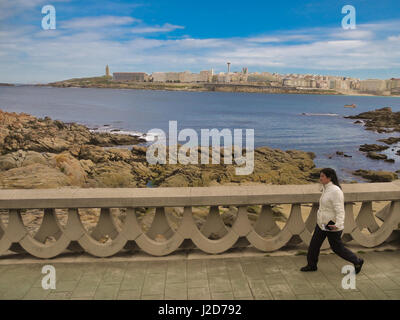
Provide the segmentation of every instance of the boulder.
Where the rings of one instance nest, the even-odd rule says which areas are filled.
[[[96,133],[92,132],[85,126],[73,123],[64,123],[58,120],[53,120],[48,117],[41,119],[21,113],[22,114],[10,113],[4,112],[0,110],[0,154],[3,154],[16,151],[20,149],[41,152],[61,153],[77,146],[89,144],[102,146],[131,145],[146,141],[136,136],[122,134],[100,133]]]
[[[58,188],[66,186],[71,186],[72,184],[69,178],[58,169],[49,167],[45,165],[36,163],[23,167],[14,168],[0,173],[0,187],[4,189],[37,189]]]
[[[372,158],[370,159],[383,160],[387,159],[387,156],[383,154],[375,153],[377,152],[370,151],[369,153],[368,151],[367,157]]]
[[[83,186],[87,180],[87,174],[85,170],[80,161],[75,158],[68,152],[64,152],[64,153],[53,155],[50,160],[50,164],[56,168],[57,168],[64,174],[68,177],[71,185]]]
[[[386,171],[382,171],[364,170],[360,169],[358,170],[353,172],[353,174],[357,176],[361,176],[371,182],[390,182],[394,180],[399,179],[398,178],[397,174],[392,172]]]
[[[361,119],[365,120],[365,129],[375,131],[379,133],[385,133],[396,132],[400,131],[400,112],[392,112],[392,109],[389,107],[384,107],[386,108],[377,109],[373,111],[366,112],[353,116],[348,116],[344,118],[353,119]]]
[[[103,188],[107,187],[114,188],[130,187],[132,188],[137,187],[137,183],[136,178],[132,173],[130,164],[120,161],[116,162],[111,162],[99,163],[92,169],[92,173],[89,177],[96,182],[96,186]]]
[[[48,157],[40,153],[32,151],[27,151],[19,150],[15,152],[0,156],[0,171],[5,171],[11,169],[30,165],[35,163],[39,163],[44,165],[48,165]]]
[[[388,146],[379,145],[375,144],[365,144],[360,146],[359,150],[363,152],[377,151],[381,151],[385,150],[389,148]]]
[[[400,142],[400,137],[391,137],[384,139],[380,139],[376,141],[383,142],[386,144],[390,145],[394,144],[398,142]]]

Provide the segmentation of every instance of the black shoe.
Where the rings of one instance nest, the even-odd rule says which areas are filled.
[[[304,272],[317,271],[317,267],[315,266],[311,266],[307,265],[307,266],[301,268],[300,271]]]
[[[355,273],[358,274],[360,272],[364,262],[365,261],[361,258],[360,257],[359,263],[354,265],[355,267]]]

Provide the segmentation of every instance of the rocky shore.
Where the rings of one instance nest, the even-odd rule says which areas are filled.
[[[393,112],[391,107],[383,107],[385,108],[377,109],[373,111],[364,112],[354,116],[350,116],[344,117],[350,119],[355,119],[359,121],[358,123],[364,123],[364,129],[374,131],[380,133],[389,133],[400,132],[400,112]],[[359,120],[364,120],[362,122]]]
[[[0,188],[49,188],[72,187],[149,187],[171,187],[204,186],[231,184],[265,183],[274,184],[303,184],[317,181],[318,175],[313,160],[314,154],[296,150],[283,151],[264,147],[255,149],[255,159],[254,172],[247,176],[237,176],[233,165],[220,164],[216,165],[149,165],[146,159],[146,147],[138,146],[143,140],[137,137],[122,134],[96,133],[92,132],[85,126],[73,123],[66,123],[48,118],[40,119],[24,113],[19,114],[0,111]],[[135,145],[130,149],[118,147],[126,145]],[[223,149],[221,149],[221,159],[223,159]]]
[[[73,123],[66,123],[48,118],[40,119],[24,113],[19,114],[0,111],[0,189],[41,188],[59,188],[152,187],[172,187],[234,185],[245,185],[257,183],[272,184],[304,184],[318,182],[319,172],[313,161],[315,155],[304,151],[292,150],[285,151],[263,147],[255,149],[255,160],[253,174],[246,176],[236,176],[234,166],[223,164],[223,149],[221,149],[221,165],[149,165],[146,158],[146,147],[140,145],[144,140],[130,135],[91,132],[86,126]],[[42,210],[26,210],[22,214],[25,223],[33,234],[39,228],[43,214]],[[99,217],[99,209],[84,209],[80,211],[82,221],[88,230],[94,229]],[[138,213],[138,218],[144,230],[150,227],[154,214],[154,209],[142,208]],[[194,208],[194,216],[199,228],[205,222],[209,207]],[[237,208],[221,208],[221,216],[227,225],[233,223]],[[183,213],[177,208],[168,208],[167,213],[172,226],[177,224]],[[254,206],[248,208],[250,218],[255,221],[261,208]],[[276,221],[284,222],[287,218],[277,206],[274,210]],[[56,209],[61,222],[66,219],[66,211]],[[125,210],[113,209],[116,217],[123,217]],[[0,212],[4,223],[9,216]],[[127,144],[134,147],[126,148]]]
[[[365,129],[379,133],[392,133],[394,134],[400,132],[400,112],[393,112],[389,106],[372,111],[364,112],[354,116],[348,116],[344,118],[357,120],[353,123],[363,125]],[[360,146],[359,151],[364,152],[367,157],[378,161],[382,160],[389,163],[394,163],[397,162],[393,159],[388,158],[388,156],[379,152],[386,150],[390,148],[392,151],[396,151],[396,154],[400,155],[400,147],[398,144],[400,141],[400,136],[398,136],[376,140],[385,144],[386,145],[378,144],[365,144]],[[354,172],[352,174],[361,176],[364,178],[374,182],[388,182],[399,178],[398,177],[399,169],[395,172],[366,170],[361,169]]]

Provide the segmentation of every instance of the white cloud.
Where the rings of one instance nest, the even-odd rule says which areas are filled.
[[[398,41],[396,42],[400,41],[400,35],[396,36],[389,36],[387,39],[390,41]]]
[[[130,17],[124,16],[102,16],[98,17],[89,17],[72,19],[64,22],[60,20],[59,27],[67,29],[78,29],[97,28],[117,26],[126,25],[134,23],[141,22],[141,20]]]
[[[396,22],[385,23],[385,29],[378,23],[358,26],[357,32],[347,33],[343,29],[319,28],[290,32],[255,35],[248,37],[199,39],[191,37],[160,39],[146,38],[147,34],[158,32],[169,32],[183,27],[170,24],[132,28],[130,24],[136,22],[134,18],[106,16],[94,18],[87,17],[66,21],[70,24],[53,31],[36,31],[31,27],[21,27],[8,31],[0,30],[0,70],[0,82],[47,82],[70,78],[103,74],[105,65],[109,64],[112,72],[123,71],[142,71],[150,73],[157,71],[177,71],[207,69],[212,68],[224,70],[227,61],[231,62],[234,69],[238,70],[245,66],[266,71],[270,68],[300,68],[311,71],[324,69],[328,73],[354,72],[360,70],[391,70],[399,67],[400,55],[400,37]],[[388,30],[388,25],[394,28]]]
[[[54,0],[48,1],[50,0],[0,0],[0,21],[3,20],[8,19],[17,15],[19,16],[23,13],[26,14],[30,14],[35,9],[39,6],[43,6],[45,5],[57,3],[69,2],[72,0]]]
[[[351,30],[343,30],[343,29],[339,31],[332,34],[331,33],[331,37],[335,38],[352,39],[372,39],[375,33],[371,30],[357,30],[359,29]]]
[[[185,27],[181,26],[174,25],[167,23],[162,26],[161,26],[139,27],[131,29],[131,33],[138,34],[160,33],[170,32],[179,29],[185,29],[183,28]]]

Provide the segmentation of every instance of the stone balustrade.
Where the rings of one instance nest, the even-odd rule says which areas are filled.
[[[184,242],[210,254],[218,254],[237,246],[252,246],[262,251],[267,252],[278,250],[291,241],[303,242],[308,245],[315,227],[321,188],[317,183],[308,185],[271,185],[227,187],[130,189],[62,189],[40,190],[0,190],[0,208],[3,212],[3,219],[0,219],[0,254],[3,255],[10,250],[16,252],[26,252],[38,258],[53,258],[68,250],[77,251],[84,251],[96,257],[108,257],[125,250],[133,252],[138,249],[155,256],[167,255],[183,247]],[[364,247],[374,247],[397,236],[400,220],[400,182],[386,183],[350,184],[343,185],[346,215],[343,236],[344,241],[354,240]],[[21,216],[24,209],[43,209],[43,218],[39,229],[32,236]],[[100,208],[101,212],[96,227],[90,232],[84,227],[78,210],[87,208]],[[273,218],[272,205],[287,204],[291,205],[291,212],[282,230]],[[135,210],[142,208],[156,208],[154,219],[149,229],[144,231],[138,221]],[[168,207],[183,207],[183,215],[176,230],[171,229],[164,209]],[[231,227],[226,226],[221,218],[219,206],[237,206],[237,215]],[[194,220],[192,209],[198,206],[209,206],[209,213],[203,226],[199,229]],[[250,222],[246,207],[261,204],[261,211],[255,223]],[[125,208],[126,215],[122,224],[117,224],[110,208]],[[372,201],[389,201],[382,210],[374,214],[372,207]],[[56,209],[67,209],[67,221],[63,226],[57,217]],[[311,212],[303,222],[302,205],[312,205]],[[355,202],[363,203],[359,212],[352,212]],[[8,211],[8,225],[2,221]],[[374,216],[384,222],[380,226]],[[110,240],[105,242],[99,241],[105,237]],[[322,248],[329,247],[326,240]],[[369,232],[361,232],[366,228]]]

